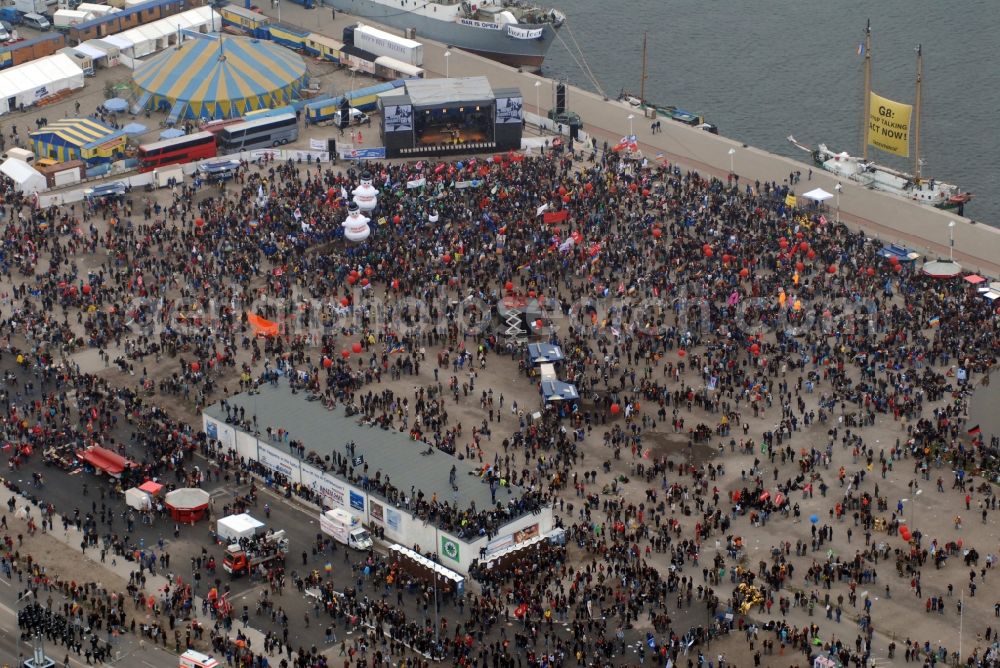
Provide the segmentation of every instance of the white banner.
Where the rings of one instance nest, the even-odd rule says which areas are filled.
[[[482,29],[497,30],[501,30],[502,26],[496,23],[483,22],[469,19],[460,19],[459,22],[463,25]]]
[[[300,461],[292,455],[280,451],[273,447],[262,442],[259,442],[259,459],[260,463],[273,470],[284,475],[295,482],[301,482],[301,468]]]
[[[422,177],[415,180],[407,181],[407,188],[410,189],[418,188],[424,186],[426,183],[426,179]]]
[[[296,161],[307,161],[310,159],[322,162],[330,162],[330,157],[329,152],[325,151],[290,150],[286,149],[281,151],[285,160],[290,159]]]
[[[323,497],[327,506],[334,508],[346,508],[347,504],[346,499],[346,485],[329,474],[324,473],[306,463],[302,465],[302,484]]]
[[[310,138],[309,142],[309,146],[311,150],[320,151],[326,151],[327,147],[327,141],[323,139]]]
[[[508,35],[517,39],[537,39],[542,37],[545,28],[529,29],[508,25],[507,30]]]

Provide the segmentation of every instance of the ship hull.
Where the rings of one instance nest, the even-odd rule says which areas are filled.
[[[459,48],[514,67],[519,67],[529,71],[539,71],[555,36],[555,29],[552,24],[516,24],[520,29],[544,29],[540,38],[520,39],[509,36],[505,30],[489,29],[452,21],[437,20],[414,11],[406,11],[405,7],[414,5],[411,0],[405,4],[401,0],[398,6],[382,4],[368,0],[325,0],[326,5],[350,14],[362,22],[369,21],[385,25],[401,31],[411,28],[415,29],[417,39],[427,38],[455,48]]]

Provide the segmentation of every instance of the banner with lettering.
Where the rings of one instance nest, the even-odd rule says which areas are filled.
[[[517,39],[537,39],[542,37],[544,30],[543,28],[528,29],[510,25],[507,28],[508,35]]]
[[[870,93],[870,107],[867,131],[867,139],[868,145],[902,157],[909,157],[909,135],[912,112],[912,105],[896,102],[880,96],[874,93]]]

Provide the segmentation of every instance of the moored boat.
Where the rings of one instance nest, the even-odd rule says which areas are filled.
[[[483,0],[477,3],[441,0],[328,0],[327,5],[363,20],[374,22],[398,29],[411,38],[424,37],[529,71],[539,71],[556,34],[556,30],[565,22],[565,16],[557,10],[538,7],[525,2],[508,0]]]
[[[881,165],[868,158],[868,145],[905,157],[909,155],[909,115],[911,107],[872,94],[871,86],[871,31],[870,20],[865,30],[865,40],[858,50],[865,58],[862,157],[853,156],[845,152],[833,152],[824,143],[813,148],[800,144],[792,135],[787,138],[794,146],[810,153],[815,163],[823,169],[842,178],[850,179],[873,189],[894,194],[928,206],[955,211],[964,216],[964,206],[973,198],[971,193],[962,191],[959,187],[933,178],[925,179],[921,174],[923,163],[920,156],[920,123],[923,64],[921,46],[916,48],[917,60],[915,99],[912,109],[914,130],[913,174]],[[879,103],[879,114],[871,116],[872,99]]]

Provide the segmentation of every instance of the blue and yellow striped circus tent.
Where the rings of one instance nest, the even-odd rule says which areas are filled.
[[[118,160],[124,156],[127,138],[126,133],[110,127],[99,121],[90,118],[59,119],[29,134],[34,152],[38,158],[52,159],[61,162],[78,159],[97,164]]]
[[[197,39],[185,41],[181,46],[168,48],[137,67],[133,76],[138,102],[147,109],[169,110],[171,119],[213,119],[237,117],[251,110],[281,106],[293,100],[307,81],[306,65],[299,55],[273,43],[223,34],[219,39]]]

